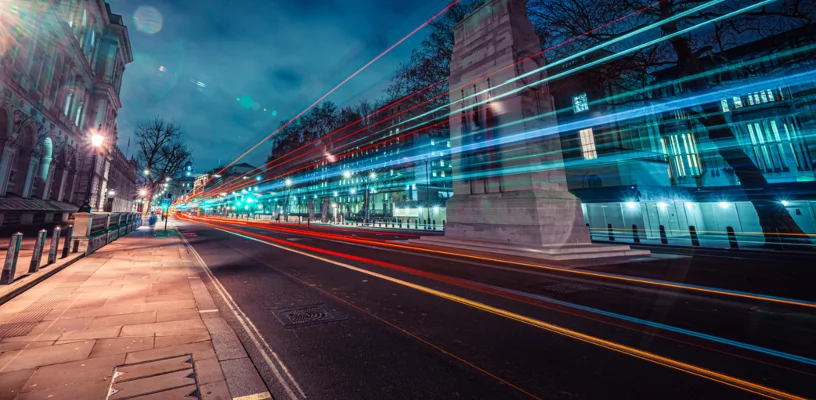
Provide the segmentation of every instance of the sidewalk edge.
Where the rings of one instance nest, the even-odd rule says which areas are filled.
[[[7,293],[0,295],[0,306],[20,295],[45,280],[85,257],[84,253],[77,256],[68,260],[64,263],[56,266],[48,270],[41,274],[36,275],[32,279],[28,280],[19,286]]]

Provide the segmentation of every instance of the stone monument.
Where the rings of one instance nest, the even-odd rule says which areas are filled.
[[[546,83],[527,86],[546,78],[540,42],[527,15],[526,0],[491,0],[480,6],[453,28],[455,41],[450,67],[450,124],[454,196],[447,201],[447,221],[444,238],[424,237],[416,243],[514,252],[514,247],[526,249],[550,259],[595,258],[591,253],[606,257],[631,253],[628,246],[593,246],[583,218],[580,200],[568,191],[553,102]]]

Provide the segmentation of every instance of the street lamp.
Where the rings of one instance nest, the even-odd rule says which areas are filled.
[[[145,176],[148,176],[150,173],[151,172],[147,169],[146,168],[143,172]]]
[[[94,174],[94,170],[97,162],[97,153],[105,138],[97,133],[92,133],[91,140],[93,156],[91,165],[89,169],[89,173],[86,196],[83,203],[78,210],[78,212],[85,213],[92,213],[91,203],[90,205]]]

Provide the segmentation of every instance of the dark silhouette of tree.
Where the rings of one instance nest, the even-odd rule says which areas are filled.
[[[551,62],[612,40],[626,37],[637,29],[649,24],[660,23],[660,27],[648,31],[605,48],[611,53],[657,38],[674,35],[689,27],[723,16],[758,2],[750,0],[728,1],[692,12],[681,18],[675,18],[705,3],[697,0],[539,0],[530,0],[529,13],[545,48],[555,48],[545,55]],[[613,83],[625,91],[637,88],[626,85],[626,80],[617,79],[624,71],[634,71],[644,75],[663,69],[680,85],[682,91],[689,94],[706,92],[722,83],[717,79],[712,79],[705,73],[707,65],[722,52],[741,44],[787,31],[812,22],[816,12],[816,3],[810,1],[786,0],[768,4],[671,38],[658,44],[627,54],[606,69],[599,68],[592,72],[598,74],[595,78],[598,82]],[[766,239],[766,244],[772,245],[778,240],[777,231],[784,237],[800,242],[803,232],[783,206],[760,170],[739,145],[722,111],[719,100],[689,107],[684,110],[707,134],[740,183],[746,196],[755,207]]]
[[[183,135],[179,126],[171,121],[167,121],[160,117],[156,117],[152,120],[138,123],[134,130],[136,138],[138,152],[136,158],[140,169],[139,173],[145,178],[145,188],[151,195],[146,199],[145,210],[149,210],[152,195],[158,194],[160,186],[167,182],[168,178],[175,179],[180,177],[185,164],[191,159],[191,154],[183,140]],[[148,170],[148,174],[143,173]]]

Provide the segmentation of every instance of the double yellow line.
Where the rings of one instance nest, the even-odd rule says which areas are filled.
[[[737,378],[676,360],[565,328],[458,296],[382,274],[299,250],[269,242],[258,238],[243,234],[219,228],[215,225],[204,223],[222,231],[315,259],[407,287],[486,312],[542,329],[554,333],[611,350],[657,364],[762,396],[775,399],[790,399],[805,400],[805,398]]]

